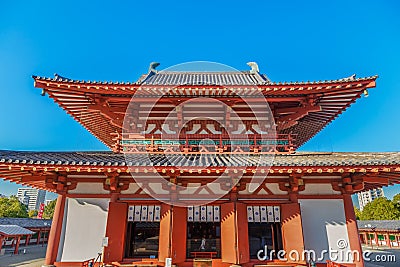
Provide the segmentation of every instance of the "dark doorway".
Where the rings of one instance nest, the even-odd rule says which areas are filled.
[[[159,232],[160,226],[159,222],[128,222],[127,227],[127,232],[125,246],[125,258],[134,258],[139,257],[144,258],[158,258],[159,238]]]
[[[220,258],[221,252],[221,222],[187,222],[187,258]]]
[[[250,258],[253,259],[257,259],[257,255],[258,251],[263,250],[263,252],[266,245],[268,249],[268,260],[270,255],[270,251],[274,250],[276,253],[271,255],[275,258],[278,251],[283,249],[282,240],[281,227],[281,223],[256,222],[249,222],[248,225],[249,240]],[[264,253],[261,254],[264,255]]]

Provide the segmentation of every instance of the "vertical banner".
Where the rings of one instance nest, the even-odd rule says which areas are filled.
[[[280,206],[274,206],[274,220],[275,222],[279,222],[281,221]]]
[[[39,209],[37,217],[38,219],[42,219],[43,217],[44,207],[45,207],[44,203],[41,203]]]
[[[155,206],[154,211],[154,220],[155,222],[159,222],[160,220],[161,206]]]
[[[187,220],[189,222],[193,222],[194,219],[193,214],[194,209],[193,206],[190,206],[186,209],[188,209]]]
[[[270,222],[274,222],[274,215],[273,206],[267,206],[267,221]]]
[[[220,222],[220,207],[218,206],[214,206],[214,222]]]
[[[267,219],[267,210],[266,206],[260,206],[260,210],[261,222],[265,222],[269,221]]]
[[[136,222],[140,222],[141,218],[141,206],[139,205],[135,205],[134,208],[134,221]]]
[[[254,220],[254,222],[260,222],[260,207],[258,206],[253,206]]]
[[[196,222],[200,221],[200,208],[199,206],[195,206],[194,209],[194,221],[198,221]]]
[[[145,204],[143,207],[142,205],[141,212],[141,221],[143,222],[147,221],[147,214],[148,216],[147,211],[147,207]]]
[[[154,214],[154,207],[153,205],[149,205],[148,208],[148,212],[147,221],[149,222],[153,222]]]
[[[128,217],[127,215],[128,221],[133,221],[134,219],[134,206],[129,206],[128,211]]]
[[[207,211],[206,209],[207,213],[207,222],[213,222],[213,206],[207,206]]]
[[[247,216],[248,222],[254,222],[253,207],[251,206],[247,206]]]
[[[207,220],[207,213],[206,206],[202,206],[200,207],[201,211],[201,216],[200,221],[202,222],[206,222]]]

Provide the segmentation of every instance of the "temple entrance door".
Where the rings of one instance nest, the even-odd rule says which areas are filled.
[[[159,228],[160,222],[128,222],[125,249],[125,258],[150,258],[155,259],[158,257],[159,239]]]

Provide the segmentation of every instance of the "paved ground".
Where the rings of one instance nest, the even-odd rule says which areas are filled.
[[[26,249],[26,253],[25,254],[21,253],[18,255],[12,255],[8,254],[0,256],[0,267],[41,267],[44,262],[45,255],[46,251],[46,244],[45,246],[39,245],[35,245],[33,246],[20,246],[21,250]]]
[[[386,248],[372,249],[369,247],[363,247],[364,254],[365,252],[369,252],[372,254],[368,255],[367,255],[370,260],[371,261],[365,261],[365,267],[399,267],[400,265],[400,249],[392,249]]]
[[[44,262],[44,259],[46,250],[46,246],[38,245],[40,246],[35,246],[21,247],[21,249],[26,249],[26,254],[20,253],[22,254],[10,256],[10,254],[0,256],[0,267],[41,267]],[[365,262],[365,267],[400,267],[400,249],[392,249],[386,248],[372,249],[369,247],[363,247],[364,252],[371,252],[367,255],[370,260]]]

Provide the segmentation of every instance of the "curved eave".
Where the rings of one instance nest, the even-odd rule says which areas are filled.
[[[35,83],[35,87],[54,91],[67,92],[78,94],[92,93],[99,94],[118,94],[127,95],[135,93],[139,88],[143,89],[148,88],[150,89],[155,88],[172,89],[177,87],[190,89],[201,88],[208,88],[223,87],[228,89],[243,88],[255,88],[260,89],[266,95],[280,95],[303,93],[311,93],[324,92],[325,90],[346,89],[350,87],[375,87],[375,80],[379,77],[377,75],[368,77],[349,79],[342,79],[307,82],[287,82],[265,83],[242,85],[228,84],[218,85],[196,84],[187,84],[183,85],[179,84],[147,85],[142,85],[138,83],[126,82],[112,82],[82,81],[67,79],[59,79],[36,76],[32,76]]]
[[[209,97],[219,97],[227,99],[238,96],[234,94],[253,96],[257,97],[261,93],[270,101],[278,102],[285,98],[291,98],[295,99],[312,97],[316,99],[322,110],[320,112],[310,113],[299,120],[297,124],[279,133],[296,133],[298,137],[295,142],[296,146],[301,146],[342,113],[364,93],[366,89],[375,87],[376,76],[354,79],[347,79],[313,82],[287,83],[273,83],[256,86],[252,85],[248,88],[242,85],[238,86],[230,86],[223,88],[217,88],[213,86],[187,85],[170,90],[164,86],[147,87],[141,88],[138,84],[126,83],[106,83],[75,81],[63,78],[53,79],[34,76],[36,87],[41,88],[61,107],[86,129],[111,149],[115,142],[110,133],[121,133],[121,120],[118,124],[90,108],[95,102],[94,98],[112,99],[113,105],[123,114],[132,96],[140,94],[146,102],[146,97],[158,96],[169,92],[167,97],[186,98],[205,96],[212,91],[220,90]],[[232,91],[232,87],[237,89]]]
[[[289,155],[276,155],[271,167],[267,166],[251,166],[253,160],[249,161],[247,156],[237,155],[234,160],[223,154],[216,155],[227,164],[215,166],[186,166],[184,162],[181,167],[169,164],[164,165],[165,156],[158,154],[152,154],[153,160],[152,165],[146,164],[146,154],[131,155],[131,159],[126,161],[124,155],[107,152],[35,152],[13,151],[0,151],[0,177],[13,182],[42,189],[51,190],[45,183],[46,177],[60,174],[71,175],[104,175],[105,179],[107,173],[116,173],[128,175],[130,171],[136,173],[151,173],[155,171],[159,173],[174,173],[181,170],[185,173],[195,175],[201,170],[203,174],[215,175],[217,173],[222,173],[227,169],[233,172],[238,171],[250,174],[256,173],[287,176],[293,173],[301,174],[305,179],[309,176],[340,176],[344,174],[353,175],[357,177],[363,177],[364,185],[363,191],[382,186],[400,183],[400,152],[374,153],[315,153],[301,152]],[[169,155],[176,158],[181,155]]]

